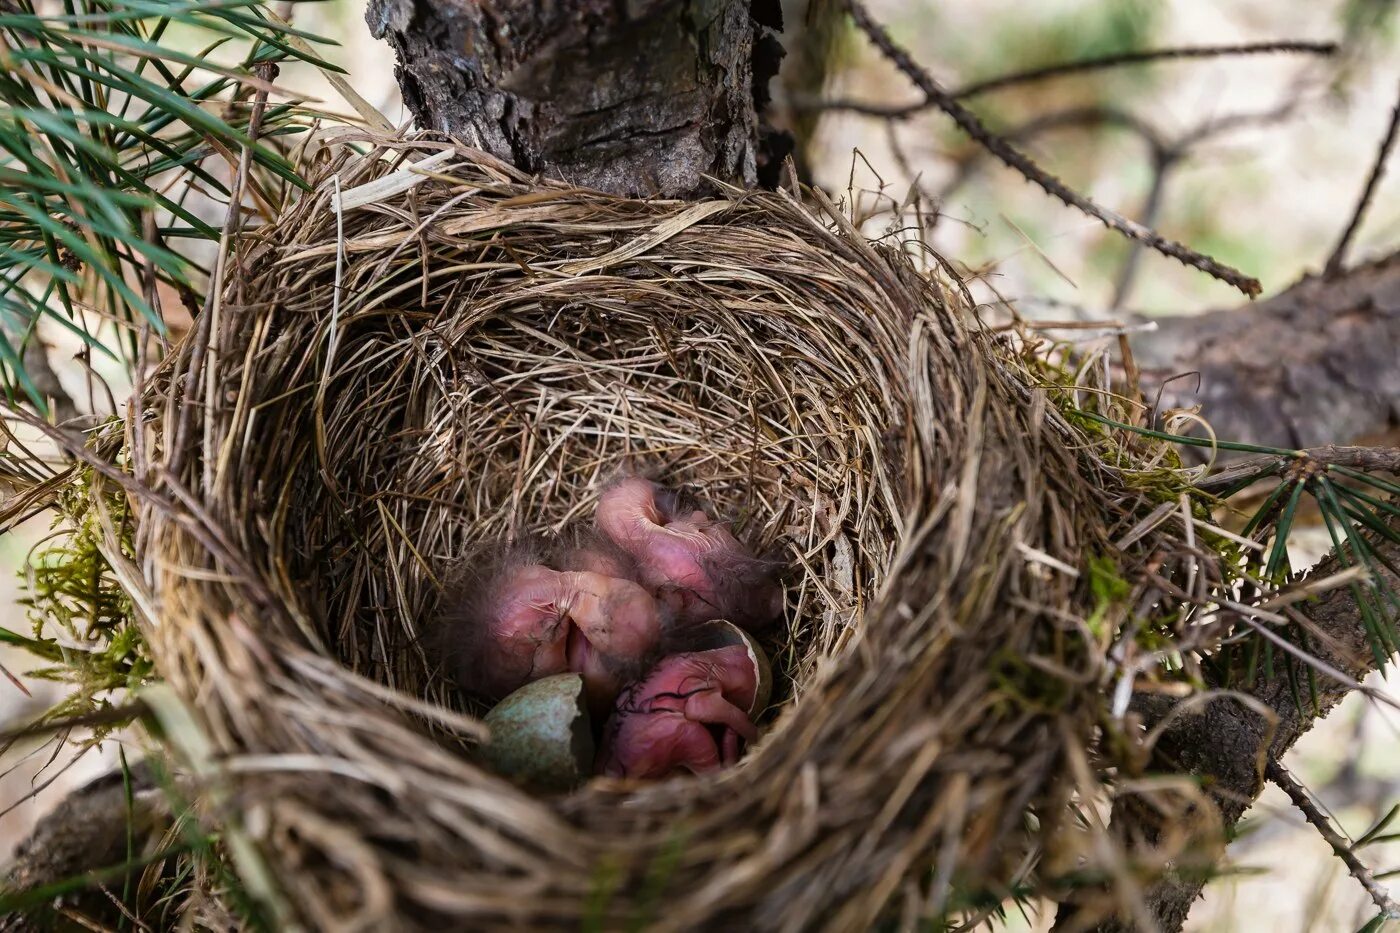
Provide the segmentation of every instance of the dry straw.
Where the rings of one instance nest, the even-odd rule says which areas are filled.
[[[1166,576],[1182,553],[1162,522],[1119,552],[1113,546],[1159,505],[1059,413],[1015,344],[981,327],[961,291],[915,270],[916,244],[869,243],[820,195],[812,208],[788,192],[738,193],[697,204],[625,200],[528,178],[487,156],[439,143],[381,139],[323,150],[310,171],[316,190],[237,244],[205,348],[188,341],[143,386],[125,437],[136,513],[136,564],[125,574],[161,673],[200,729],[198,771],[216,784],[209,818],[240,830],[241,871],[271,890],[284,919],[320,929],[464,928],[865,929],[879,916],[934,917],[1022,881],[1043,843],[1064,854],[1077,824],[1071,805],[1100,791],[1086,752],[1106,715],[1107,645],[1127,609],[1110,593],[1090,620],[1091,558],[1153,563]],[[534,798],[472,763],[479,713],[447,684],[423,638],[453,561],[485,542],[562,530],[591,513],[600,479],[638,461],[689,487],[791,567],[786,628],[769,644],[782,679],[761,740],[740,765],[716,776],[635,787],[596,781],[568,797]],[[1218,575],[1198,547],[1202,580]]]

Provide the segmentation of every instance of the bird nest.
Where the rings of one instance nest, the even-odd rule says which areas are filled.
[[[146,414],[124,440],[136,476],[160,475],[159,492],[136,499],[135,554],[145,575],[136,601],[160,672],[199,726],[193,764],[239,868],[286,917],[322,929],[612,927],[862,929],[883,915],[940,916],[1011,883],[1041,840],[1071,824],[1070,786],[1103,713],[1104,634],[1080,618],[1092,580],[1074,570],[1112,551],[1109,533],[1155,502],[1102,462],[1037,381],[1021,348],[980,325],[960,288],[918,270],[928,259],[919,243],[867,241],[820,193],[737,192],[698,203],[627,200],[528,178],[487,156],[441,143],[386,141],[366,153],[327,149],[309,171],[314,190],[234,247],[221,300],[140,391]],[[481,711],[448,680],[425,635],[454,566],[485,543],[560,532],[592,513],[601,480],[638,464],[695,493],[754,546],[788,565],[785,623],[767,641],[778,683],[758,741],[733,769],[642,785],[598,779],[566,795],[532,796],[477,763]],[[1154,534],[1140,535],[1135,552],[1153,552]]]

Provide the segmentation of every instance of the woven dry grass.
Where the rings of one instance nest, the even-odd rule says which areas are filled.
[[[362,157],[342,148],[310,169],[317,186],[278,221],[240,241],[206,350],[195,335],[144,386],[125,440],[133,476],[161,492],[137,498],[135,594],[161,673],[192,712],[207,745],[194,769],[211,781],[210,818],[243,829],[233,853],[246,875],[260,864],[288,917],[321,929],[623,927],[861,930],[880,916],[931,917],[957,907],[949,892],[1004,892],[1039,844],[1072,823],[1068,801],[1092,782],[1086,756],[1106,703],[1104,653],[1121,606],[1086,624],[1088,576],[1065,572],[1103,554],[1172,572],[1175,552],[1155,530],[1120,554],[1110,544],[1157,502],[1098,457],[1034,382],[1017,345],[982,328],[959,289],[918,271],[918,244],[866,241],[835,211],[806,206],[788,193],[745,193],[697,204],[627,201],[529,179],[465,149],[413,175],[398,160],[442,144],[383,141]],[[478,712],[445,681],[423,636],[453,562],[485,542],[563,530],[590,513],[601,477],[640,461],[689,488],[791,567],[785,629],[769,643],[781,680],[760,741],[739,766],[718,775],[636,787],[597,781],[566,797],[535,799],[472,763]]]

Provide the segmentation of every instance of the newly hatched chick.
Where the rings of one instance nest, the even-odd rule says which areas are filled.
[[[570,545],[558,549],[558,557],[551,557],[550,564],[564,571],[581,571],[597,573],[607,576],[637,581],[640,574],[637,562],[633,556],[611,539],[591,528],[577,528],[573,531]]]
[[[722,648],[674,655],[662,659],[643,680],[628,687],[619,695],[614,713],[605,726],[597,770],[607,776],[643,779],[660,778],[686,771],[700,775],[737,762],[745,743],[756,740],[758,732],[750,718],[758,692],[758,677],[748,648],[740,644]]]
[[[555,570],[535,555],[515,552],[481,575],[450,602],[443,619],[449,659],[460,685],[489,699],[500,699],[523,685],[544,677],[571,671],[582,675],[591,708],[607,710],[624,682],[640,673],[653,658],[661,638],[661,609],[648,592],[634,581],[588,570]]]
[[[641,476],[626,476],[612,483],[601,493],[595,520],[598,530],[627,552],[636,563],[638,580],[673,611],[679,623],[697,623],[724,618],[750,630],[761,630],[774,622],[782,613],[783,595],[774,563],[753,556],[722,523],[712,520],[704,511],[686,505],[677,494]]]

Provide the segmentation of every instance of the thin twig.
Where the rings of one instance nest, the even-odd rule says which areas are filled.
[[[258,90],[254,99],[247,132],[248,141],[242,148],[239,161],[230,189],[228,207],[218,246],[215,265],[204,307],[196,322],[196,332],[191,343],[191,361],[185,376],[175,442],[170,451],[167,469],[171,474],[178,475],[183,464],[196,397],[196,390],[212,335],[212,320],[216,315],[221,298],[226,265],[232,238],[239,228],[243,188],[249,172],[253,147],[257,144],[268,95],[265,90]],[[271,62],[254,66],[256,75],[268,82],[277,75],[277,66]]]
[[[1168,177],[1179,158],[1178,152],[1154,151],[1152,163],[1153,177],[1140,217],[1140,222],[1147,227],[1155,226],[1164,198]],[[1139,265],[1143,245],[1136,240],[1129,244],[1129,250],[1119,274],[1110,305],[1110,310],[1117,311],[1122,308],[1131,290]]]
[[[990,92],[1078,73],[1157,61],[1277,53],[1297,53],[1329,56],[1336,53],[1338,46],[1336,42],[1277,41],[1213,46],[1180,47],[1119,53],[1060,63],[1003,75],[967,84],[950,92],[953,98],[963,100]],[[937,106],[936,100],[927,98],[923,101],[904,105],[882,105],[849,99],[799,101],[799,107],[808,110],[843,110],[893,119],[902,119]]]
[[[847,8],[858,26],[890,61],[923,91],[928,99],[951,118],[982,147],[1049,194],[1103,223],[1107,227],[1235,287],[1251,298],[1259,294],[1261,286],[1257,280],[1177,242],[1169,240],[1152,230],[1099,205],[1068,187],[1010,144],[1005,138],[991,132],[978,118],[938,84],[933,77],[892,40],[882,26],[873,20],[860,0],[846,0]]]
[[[1365,889],[1373,902],[1389,919],[1400,919],[1400,906],[1376,880],[1371,871],[1356,856],[1349,842],[1339,834],[1312,801],[1306,791],[1278,761],[1271,759],[1266,766],[1266,776],[1288,795],[1292,802],[1329,845],[1351,874]]]
[[[32,698],[32,694],[22,681],[0,663],[0,673],[17,689],[26,697]]]
[[[0,732],[0,742],[9,742],[15,739],[35,735],[46,734],[76,728],[84,728],[93,726],[122,724],[146,715],[149,711],[145,703],[139,700],[128,704],[101,709],[93,712],[52,720],[41,720]]]
[[[56,421],[61,423],[76,417],[80,412],[71,396],[62,385],[49,360],[47,350],[37,333],[36,322],[26,322],[15,319],[9,312],[0,316],[0,327],[13,345],[21,349],[23,367],[40,395],[52,401],[52,413]]]
[[[1262,455],[1233,463],[1220,472],[1197,482],[1197,487],[1205,491],[1213,491],[1227,487],[1247,477],[1262,477],[1276,474],[1281,467],[1309,463],[1324,467],[1337,466],[1373,473],[1400,473],[1400,447],[1380,447],[1327,445],[1299,451]]]
[[[1014,144],[1025,144],[1045,133],[1057,130],[1107,126],[1128,131],[1141,139],[1148,149],[1153,160],[1169,157],[1169,144],[1156,129],[1130,112],[1106,105],[1080,106],[1038,116],[1006,132],[1003,137]],[[970,180],[979,163],[989,154],[984,149],[978,148],[959,160],[954,175],[935,196],[937,203],[945,203]]]
[[[1321,447],[1309,448],[1301,452],[1305,458],[1314,462],[1329,466],[1340,466],[1369,472],[1400,473],[1400,447],[1382,447],[1326,445]]]
[[[1157,61],[1279,53],[1296,53],[1328,56],[1336,53],[1338,46],[1335,42],[1323,42],[1285,40],[1211,46],[1180,47],[1119,53],[1060,63],[1001,76],[970,84],[954,91],[956,98],[963,99],[1013,86],[1089,71]]]
[[[1354,236],[1358,230],[1381,178],[1400,126],[1400,97],[1397,97],[1385,135],[1380,145],[1365,187],[1348,224],[1325,266],[1324,278],[1333,279],[1342,271],[1346,253]]]

